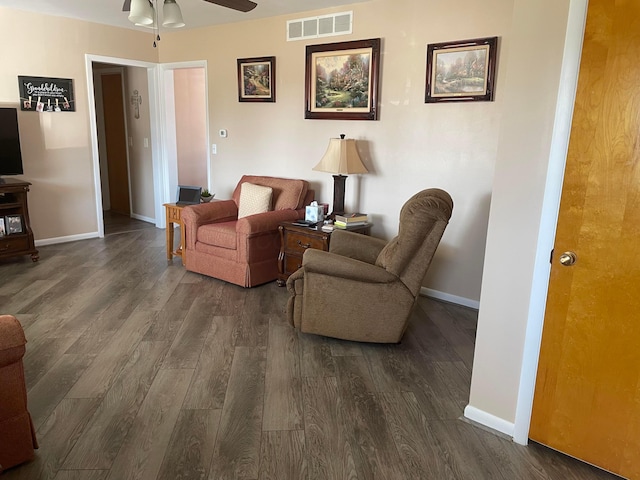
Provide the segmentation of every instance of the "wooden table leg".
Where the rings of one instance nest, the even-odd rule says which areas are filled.
[[[166,213],[166,240],[167,258],[168,262],[172,260],[173,244],[173,224],[170,220],[169,211],[167,208]]]

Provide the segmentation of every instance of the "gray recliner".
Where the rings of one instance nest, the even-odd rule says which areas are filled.
[[[304,254],[301,267],[288,278],[287,287],[291,295],[288,302],[287,313],[290,324],[303,332],[354,341],[385,343],[398,343],[406,330],[411,311],[419,294],[425,276],[452,213],[453,201],[448,193],[439,189],[427,189],[416,194],[407,201],[401,210],[398,236],[388,242],[352,232],[337,230],[332,233],[329,252],[309,248]]]

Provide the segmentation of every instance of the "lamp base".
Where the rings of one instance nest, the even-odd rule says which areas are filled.
[[[347,176],[338,174],[340,175],[333,175],[334,181],[333,206],[333,210],[330,216],[333,220],[335,217],[335,215],[343,215],[345,212],[344,208],[345,188],[345,184]]]

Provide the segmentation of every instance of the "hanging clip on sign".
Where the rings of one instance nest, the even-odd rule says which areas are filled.
[[[75,106],[73,86],[73,80],[69,79],[40,77],[18,76],[19,82],[20,99],[21,111],[53,112],[75,111]]]

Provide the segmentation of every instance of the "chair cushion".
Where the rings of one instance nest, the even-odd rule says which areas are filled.
[[[229,249],[236,249],[237,242],[236,227],[237,221],[228,222],[223,222],[204,225],[200,226],[197,231],[197,241],[204,244]]]
[[[248,216],[266,212],[270,210],[271,206],[271,200],[273,191],[271,187],[262,186],[249,183],[242,183],[238,209],[238,218],[242,218]]]

